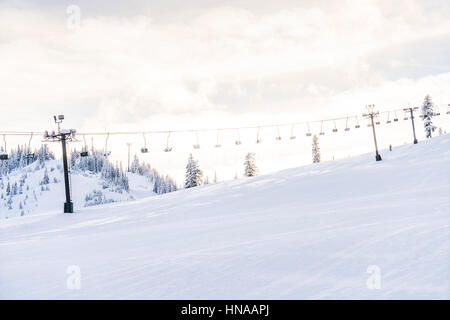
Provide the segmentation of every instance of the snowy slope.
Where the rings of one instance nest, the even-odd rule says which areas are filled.
[[[0,298],[123,298],[266,299],[314,299],[449,298],[450,240],[450,136],[444,136],[413,145],[404,146],[382,154],[384,161],[376,163],[372,154],[353,158],[286,170],[269,175],[220,183],[133,201],[79,209],[74,215],[49,213],[0,221]],[[81,289],[73,290],[66,288],[68,266],[79,266],[81,273]],[[367,287],[368,267],[374,265],[380,269],[381,288],[372,290]]]
[[[4,196],[0,203],[0,219],[16,217],[22,213],[26,215],[40,213],[60,212],[62,210],[65,194],[62,165],[61,160],[47,160],[42,168],[37,161],[22,169],[13,171],[10,175],[3,177],[4,188],[0,189],[0,193],[5,194],[6,184],[9,182],[11,186],[15,183],[19,184],[20,179],[26,174],[26,179],[22,189],[22,194],[18,194],[12,197],[11,210],[7,204],[8,197]],[[110,188],[104,190],[100,174],[93,174],[88,172],[76,171],[72,171],[71,175],[72,195],[72,199],[76,208],[84,207],[86,202],[85,198],[87,194],[91,194],[94,190],[101,191],[106,201],[112,201],[116,202],[123,201],[132,200],[153,195],[152,189],[153,185],[146,177],[130,173],[127,174],[129,180],[130,188],[129,192],[123,191],[119,192]],[[44,186],[44,190],[42,190],[41,185],[45,172],[46,169],[49,177],[49,184]],[[22,203],[22,209],[19,208]]]

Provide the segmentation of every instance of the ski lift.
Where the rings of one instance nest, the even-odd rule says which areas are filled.
[[[390,119],[390,112],[388,112],[387,121],[386,122],[387,124],[391,124],[392,121]]]
[[[240,137],[239,129],[237,129],[237,134],[238,138],[235,142],[235,146],[236,144],[237,146],[242,144]]]
[[[3,135],[4,145],[4,151],[2,147],[2,150],[0,150],[0,160],[8,160],[8,155],[6,151],[7,150],[6,143],[6,139],[5,135]]]
[[[199,149],[200,147],[199,141],[198,132],[195,132],[196,138],[196,144],[193,145],[194,150],[195,149]]]
[[[405,111],[405,115],[403,119],[405,121],[409,120],[408,113],[409,112]]]
[[[291,127],[291,131],[290,138],[291,140],[296,139],[296,136],[294,134],[294,125],[293,123]]]
[[[450,103],[448,106],[448,110],[447,110],[446,114],[450,115]]]
[[[345,131],[350,131],[350,129],[348,125],[348,121],[349,119],[347,116],[346,121],[346,126],[344,130]]]
[[[440,114],[439,107],[436,107],[436,111],[437,110],[434,114],[434,116],[440,116]]]
[[[282,139],[280,133],[279,127],[277,127],[277,135],[275,139],[278,141],[280,141]]]
[[[221,144],[219,142],[219,132],[221,131],[217,130],[216,142],[215,146],[216,148],[220,148],[221,146]]]
[[[336,125],[336,121],[334,120],[333,119],[334,123],[334,127],[332,131],[335,133],[338,132],[337,126]]]
[[[393,121],[396,122],[400,121],[399,120],[397,116],[397,114],[398,113],[394,112],[394,117]]]
[[[306,136],[309,137],[312,135],[311,132],[309,122],[307,122],[306,127],[307,129]]]
[[[86,157],[90,154],[89,153],[87,150],[87,146],[86,142],[85,135],[83,135],[84,144],[84,148],[83,146],[81,153],[80,151],[80,156],[82,157]]]
[[[107,156],[111,155],[111,151],[108,151],[108,147],[109,133],[107,133],[107,135],[105,143],[105,147],[103,155],[105,157],[109,157]]]
[[[169,141],[171,132],[169,130],[166,144],[166,149],[165,147],[164,152],[170,152],[172,151],[172,147],[169,147]]]
[[[325,135],[325,132],[323,130],[323,125],[324,121],[322,119],[321,123],[321,127],[319,135]]]
[[[256,142],[257,144],[262,143],[262,139],[260,137],[260,127],[258,127],[257,130],[257,138]]]
[[[33,135],[32,131],[31,134],[29,141],[28,148],[28,152],[25,157],[25,158],[29,159],[34,158],[35,154],[34,156],[34,153],[31,152],[31,142]]]
[[[360,128],[359,119],[358,121],[358,116],[355,116],[356,120],[356,123],[355,128],[358,129]]]
[[[379,122],[378,115],[375,122],[375,125],[380,125],[380,120]]]
[[[143,133],[144,145],[141,149],[141,153],[148,153],[147,141],[146,140],[145,133]]]

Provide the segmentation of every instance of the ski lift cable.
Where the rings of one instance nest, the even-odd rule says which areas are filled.
[[[261,125],[253,126],[233,127],[211,128],[191,129],[169,130],[159,130],[139,132],[137,131],[129,131],[89,132],[79,132],[80,135],[96,136],[109,135],[138,135],[143,133],[148,134],[163,134],[176,133],[199,132],[222,131],[254,129],[263,128],[271,128],[291,126],[298,126],[317,123],[321,123],[322,128],[324,122],[334,122],[355,117],[358,121],[359,115],[350,115],[341,117],[309,121],[296,122],[273,124]],[[14,131],[0,131],[0,134],[7,136],[29,136],[31,132],[34,135],[44,135],[46,132],[32,131],[34,132]],[[395,110],[380,111],[379,114],[387,114],[394,113],[397,120],[396,112],[403,112],[403,109],[393,109]]]

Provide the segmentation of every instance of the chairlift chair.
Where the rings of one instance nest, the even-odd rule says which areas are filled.
[[[387,121],[386,122],[387,124],[391,124],[392,122],[390,119],[390,112],[388,112]]]
[[[310,128],[309,122],[306,124],[307,128],[306,136],[308,137],[312,136],[312,134]]]
[[[325,133],[323,130],[323,122],[324,122],[322,119],[321,124],[321,128],[319,134],[320,135],[322,136],[326,134]]]
[[[89,153],[87,150],[87,146],[86,142],[85,135],[83,135],[84,144],[84,148],[83,146],[81,153],[80,151],[80,156],[82,157],[86,157],[90,154]]]
[[[396,122],[400,121],[399,120],[397,116],[397,113],[395,112],[393,121]]]
[[[258,144],[262,143],[262,139],[260,137],[260,129],[258,126],[257,132],[257,136],[256,143]]]
[[[166,152],[170,152],[172,151],[172,147],[169,147],[169,141],[171,132],[169,131],[167,139],[166,148],[162,151]]]
[[[358,116],[354,117],[356,118],[356,123],[355,128],[358,129],[360,128],[359,119],[358,121]]]
[[[294,126],[292,126],[291,131],[291,133],[289,139],[292,140],[296,139],[296,137],[294,133]]]
[[[277,135],[275,139],[278,141],[282,140],[282,136],[281,138],[279,127],[277,127]]]
[[[33,152],[31,152],[31,142],[33,135],[33,134],[32,132],[29,140],[28,148],[28,152],[25,157],[25,158],[30,159],[34,158],[34,156],[35,156]]]
[[[345,131],[350,131],[350,129],[348,125],[348,120],[349,120],[347,116],[346,122],[346,126],[344,130]]]
[[[336,121],[334,121],[334,127],[332,131],[333,131],[333,133],[339,132],[338,131],[336,124]]]
[[[448,106],[448,112],[447,110],[446,114],[450,115],[450,103]]]
[[[194,133],[196,134],[196,142],[193,146],[194,149],[200,149],[199,139],[198,134],[198,132]]]
[[[109,133],[107,133],[107,135],[105,143],[105,148],[103,154],[104,157],[107,157],[111,155],[111,151],[108,151],[108,147]]]
[[[4,149],[1,149],[0,152],[0,160],[8,160],[9,157],[8,156],[7,151],[6,153],[7,147],[6,140],[6,136],[4,133],[3,137],[4,145]]]
[[[217,134],[215,148],[220,148],[221,146],[221,144],[219,142],[219,131],[218,129]]]
[[[235,140],[235,145],[239,146],[240,145],[242,144],[240,137],[239,131],[237,128],[237,135],[238,137],[236,141]]]

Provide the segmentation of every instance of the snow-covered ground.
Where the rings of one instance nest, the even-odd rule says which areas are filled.
[[[373,154],[286,170],[270,175],[230,181],[127,202],[78,209],[75,214],[50,213],[0,220],[0,298],[68,298],[209,299],[414,299],[419,298],[450,299],[450,135],[382,152],[383,162],[375,162]],[[378,276],[380,280],[378,289],[366,284]],[[70,284],[76,283],[79,268],[80,289],[74,289]]]
[[[63,207],[61,199],[65,200],[65,192],[63,176],[62,163],[60,160],[47,160],[42,168],[37,161],[22,169],[15,170],[7,177],[5,177],[3,182],[4,188],[0,190],[3,195],[0,201],[0,220],[20,216],[21,214],[26,215],[52,212],[57,213],[61,211]],[[103,184],[100,174],[93,174],[88,171],[72,171],[70,178],[72,187],[72,198],[76,208],[83,207],[86,205],[86,195],[91,194],[95,191],[101,191],[103,197],[103,201],[107,202],[112,201],[116,202],[132,200],[138,198],[153,196],[153,183],[146,177],[131,173],[127,173],[130,187],[129,193],[123,190],[114,190],[111,188],[103,188]],[[7,205],[8,197],[4,195],[7,183],[12,187],[16,182],[18,186],[25,173],[27,175],[21,191],[22,193],[12,197],[11,209]],[[49,178],[49,184],[42,186],[41,185],[46,170]]]

